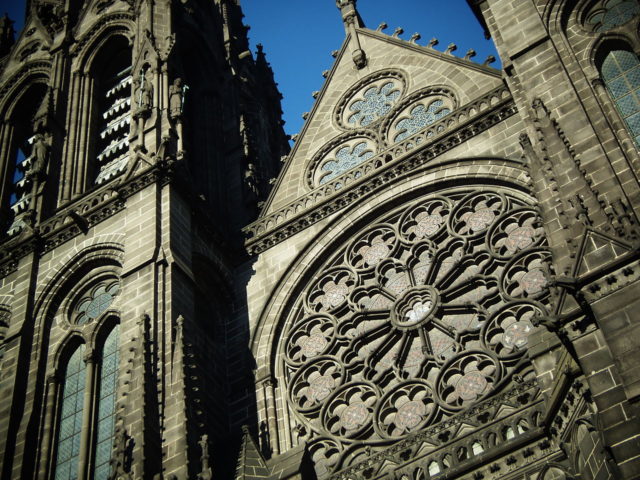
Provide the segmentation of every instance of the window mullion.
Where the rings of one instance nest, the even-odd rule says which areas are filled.
[[[82,428],[79,458],[79,475],[78,480],[90,480],[92,451],[93,429],[95,415],[94,408],[96,385],[95,386],[96,372],[96,357],[94,349],[89,349],[83,358],[86,365],[85,392],[84,390],[83,408],[84,414],[82,420]]]

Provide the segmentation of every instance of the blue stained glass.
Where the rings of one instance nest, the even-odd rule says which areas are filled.
[[[107,480],[110,473],[109,460],[110,462],[114,434],[115,414],[115,393],[117,381],[119,332],[119,326],[116,326],[107,337],[103,347],[100,374],[100,389],[98,407],[97,443],[94,470],[94,480]]]
[[[352,148],[346,146],[339,149],[336,153],[335,160],[330,160],[326,162],[321,166],[321,170],[327,172],[321,178],[319,183],[324,184],[348,170],[362,163],[373,156],[374,152],[367,148],[367,142],[360,142]]]
[[[451,110],[444,106],[444,103],[440,98],[430,103],[426,108],[424,104],[420,104],[411,109],[409,118],[405,118],[399,121],[396,125],[396,129],[399,133],[394,137],[394,142],[399,142],[412,135],[427,126],[434,123],[451,112]]]
[[[640,14],[640,6],[636,0],[611,0],[603,4],[604,9],[593,15],[589,19],[589,24],[594,26],[595,31],[600,32],[605,32],[624,24]]]
[[[80,345],[70,357],[65,372],[65,379],[62,391],[62,406],[60,410],[60,424],[57,441],[57,451],[55,475],[55,480],[71,480],[77,478],[78,461],[80,434],[82,423],[84,390],[85,386],[85,365],[83,360],[84,346]]]
[[[636,143],[640,146],[638,139],[640,135],[640,117],[637,112],[640,112],[640,62],[635,54],[629,51],[623,50],[616,50],[609,53],[603,63],[601,70],[601,74],[606,85],[614,101],[632,136],[635,137]]]
[[[640,14],[640,7],[636,0],[628,0],[612,5],[615,2],[609,2],[607,9],[602,20],[602,29],[606,31],[626,23],[634,17]]]
[[[363,95],[364,99],[356,101],[350,105],[349,110],[355,112],[347,118],[348,123],[354,125],[367,126],[388,113],[400,96],[401,92],[392,81],[384,83],[380,88],[374,86],[366,90]]]

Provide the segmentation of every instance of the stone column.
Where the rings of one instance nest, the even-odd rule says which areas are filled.
[[[92,435],[93,431],[92,427],[94,418],[93,411],[96,371],[96,352],[92,349],[88,349],[84,356],[84,361],[86,365],[86,372],[81,435],[81,440],[79,456],[79,475],[78,480],[85,480],[91,478],[90,473],[90,468],[92,448]]]

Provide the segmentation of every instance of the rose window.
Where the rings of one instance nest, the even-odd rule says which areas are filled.
[[[354,459],[352,444],[376,448],[449,417],[504,388],[512,374],[529,375],[529,365],[524,353],[537,316],[546,315],[549,252],[545,251],[543,233],[534,207],[514,196],[496,191],[430,195],[374,222],[354,236],[350,243],[337,250],[318,274],[311,279],[287,320],[283,350],[284,366],[290,405],[309,434],[309,446],[319,476],[325,476]]]
[[[119,289],[119,283],[116,281],[102,282],[90,290],[85,296],[80,299],[75,308],[76,314],[75,323],[79,325],[88,323],[101,316],[111,305]]]

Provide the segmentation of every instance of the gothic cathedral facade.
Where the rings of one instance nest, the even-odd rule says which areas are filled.
[[[640,5],[637,0],[467,0],[500,54],[501,70],[437,45],[365,27],[354,0],[335,0],[346,38],[292,148],[283,129],[280,95],[261,47],[250,52],[239,0],[28,0],[25,26],[16,40],[9,18],[0,19],[0,479],[72,480],[158,479],[309,480],[569,480],[640,479],[640,187]]]

